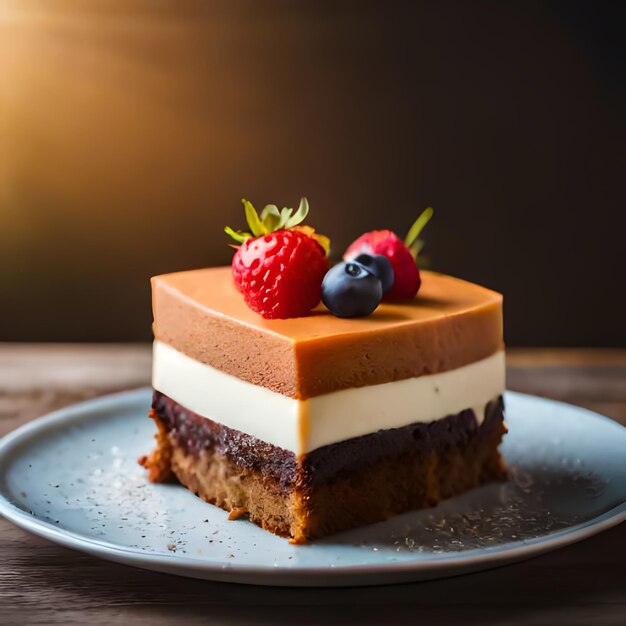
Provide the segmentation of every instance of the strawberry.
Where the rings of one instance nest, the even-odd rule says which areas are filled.
[[[303,197],[295,214],[292,209],[285,208],[281,211],[274,205],[267,205],[259,216],[251,203],[242,199],[251,232],[238,232],[226,226],[225,232],[241,244],[237,249],[232,262],[232,270],[235,283],[241,291],[247,306],[267,319],[281,319],[305,316],[320,302],[322,281],[328,269],[327,251],[329,242],[327,238],[317,234],[310,226],[299,226],[308,214],[308,201]]]
[[[423,246],[423,242],[417,238],[421,231],[433,214],[432,208],[428,207],[422,213],[412,226],[403,242],[395,233],[389,230],[372,231],[364,234],[355,240],[348,248],[344,254],[344,260],[351,260],[362,253],[373,255],[378,254],[383,255],[388,258],[394,271],[394,283],[391,289],[385,294],[384,299],[389,300],[415,297],[421,285],[421,277],[417,264],[419,252]]]
[[[238,289],[241,290],[242,288],[242,284],[244,268],[242,259],[241,258],[241,246],[233,246],[235,249],[235,253],[232,260],[232,272],[234,281]]]

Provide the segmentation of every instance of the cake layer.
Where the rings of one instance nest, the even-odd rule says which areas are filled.
[[[479,425],[472,412],[468,410],[429,424],[418,423],[399,429],[375,433],[322,448],[297,459],[294,454],[263,442],[195,414],[160,393],[155,392],[152,415],[159,426],[158,447],[152,455],[142,461],[155,480],[164,479],[170,470],[191,490],[202,498],[231,512],[233,518],[247,513],[251,520],[270,531],[302,541],[384,519],[398,513],[435,504],[439,501],[490,480],[503,479],[504,471],[497,448],[504,430],[501,399],[488,404],[484,421]]]
[[[372,315],[363,318],[343,319],[332,316],[322,306],[309,317],[283,320],[266,320],[249,309],[233,283],[230,266],[182,272],[153,277],[154,337],[195,360],[250,383],[296,399],[306,399],[345,389],[375,385],[454,370],[488,357],[502,350],[502,298],[500,294],[458,279],[429,272],[422,272],[422,287],[415,301],[400,303],[383,303]]]
[[[278,447],[300,455],[328,445],[381,430],[400,428],[417,422],[428,423],[469,408],[474,410],[479,422],[483,420],[485,405],[503,393],[505,384],[504,352],[499,351],[484,359],[450,371],[374,385],[337,391],[304,400],[295,399],[243,380],[198,361],[157,340],[154,344],[153,371],[153,387],[194,413]]]

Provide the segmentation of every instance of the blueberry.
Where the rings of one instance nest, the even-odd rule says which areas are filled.
[[[388,292],[392,288],[394,281],[394,270],[388,258],[383,255],[371,255],[363,253],[355,257],[352,262],[362,265],[371,273],[378,277],[382,284],[383,294]]]
[[[338,317],[355,317],[369,315],[375,310],[381,301],[383,292],[381,280],[375,274],[371,272],[362,264],[353,262],[342,262],[330,269],[325,276],[322,285],[322,301],[332,314]]]

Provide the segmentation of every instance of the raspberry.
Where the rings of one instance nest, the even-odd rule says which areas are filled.
[[[417,293],[421,284],[421,278],[419,270],[411,253],[404,243],[392,231],[384,230],[382,231],[372,231],[361,236],[351,244],[344,255],[344,260],[350,260],[362,253],[373,254],[379,254],[387,257],[391,264],[394,272],[394,282],[392,287],[385,295],[385,299],[413,298]]]
[[[279,212],[275,205],[267,205],[259,216],[250,202],[243,200],[251,233],[236,232],[228,227],[224,230],[240,244],[232,260],[232,272],[235,283],[241,292],[247,305],[266,319],[281,319],[305,316],[320,302],[322,281],[328,269],[326,253],[328,239],[318,234],[310,227],[300,225],[308,213],[308,202],[303,198],[297,211],[286,208]]]
[[[421,277],[416,262],[416,258],[422,244],[417,238],[420,232],[432,215],[432,209],[427,208],[418,218],[410,230],[404,242],[393,232],[389,230],[372,231],[364,234],[355,240],[348,248],[344,254],[344,260],[351,260],[362,253],[373,255],[379,254],[385,256],[391,263],[394,273],[394,282],[392,287],[384,296],[384,300],[411,298],[415,297],[421,285]]]

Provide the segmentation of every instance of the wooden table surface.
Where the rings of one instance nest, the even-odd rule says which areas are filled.
[[[58,546],[30,535],[0,518],[0,624],[167,624],[171,623],[208,624],[404,624],[517,624],[626,625],[626,524],[572,546],[528,561],[481,573],[432,582],[372,588],[318,589],[280,589],[198,581],[144,571],[99,560]],[[0,436],[36,417],[71,402],[149,383],[150,348],[143,345],[36,345],[0,344]],[[512,389],[552,397],[594,409],[626,425],[626,350],[531,350],[510,350],[508,356],[508,386]]]

